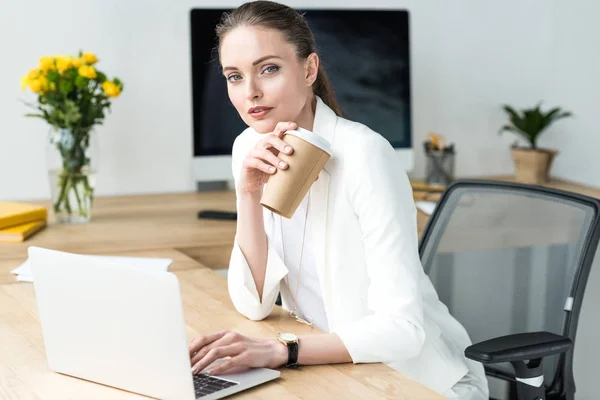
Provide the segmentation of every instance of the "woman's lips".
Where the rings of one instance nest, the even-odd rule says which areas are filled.
[[[272,108],[266,107],[254,107],[250,109],[249,108],[248,114],[254,119],[261,119],[265,117]]]

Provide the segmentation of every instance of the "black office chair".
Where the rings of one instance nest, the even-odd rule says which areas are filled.
[[[466,357],[483,363],[487,374],[510,382],[518,400],[548,399],[574,399],[575,385],[573,374],[573,347],[585,286],[600,237],[600,201],[586,196],[536,186],[492,181],[460,180],[447,187],[430,219],[420,242],[419,250],[423,266],[451,314],[461,322],[468,332],[474,344],[465,350]]]

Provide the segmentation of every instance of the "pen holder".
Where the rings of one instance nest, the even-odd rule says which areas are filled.
[[[427,185],[436,186],[448,186],[454,179],[455,154],[454,151],[442,151],[430,150],[425,152],[426,160],[426,177],[425,181]]]

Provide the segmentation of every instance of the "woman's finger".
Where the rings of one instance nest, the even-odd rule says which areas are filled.
[[[284,169],[287,168],[287,163],[282,160],[276,156],[270,151],[265,149],[259,149],[253,149],[250,154],[253,157],[263,160],[280,169]]]
[[[220,347],[224,346],[229,343],[224,343],[223,341],[226,336],[224,336],[224,337],[214,342],[203,347],[196,352],[191,358],[191,364],[192,366],[198,363],[198,361],[199,361],[204,358],[209,351],[216,347]]]
[[[276,172],[276,168],[271,165],[268,164],[259,159],[252,157],[248,157],[244,160],[243,164],[244,168],[251,169],[257,169],[262,171],[268,174],[272,174]]]
[[[250,369],[250,366],[244,364],[245,359],[241,355],[232,358],[223,362],[222,363],[211,368],[207,372],[207,374],[212,375],[240,373]]]
[[[293,122],[279,122],[276,126],[273,132],[276,136],[280,138],[282,137],[284,132],[288,130],[293,130],[297,128],[297,124]]]
[[[238,342],[226,346],[214,348],[209,351],[204,358],[199,361],[193,366],[192,370],[192,374],[196,374],[202,371],[211,364],[215,361],[221,358],[226,357],[234,357],[238,355],[244,351],[245,347],[243,344]]]
[[[260,142],[257,145],[258,148],[264,148],[271,151],[275,155],[280,152],[287,154],[291,154],[293,152],[293,148],[289,144],[283,140],[278,136],[274,134],[269,134]],[[275,151],[274,153],[273,148]]]
[[[228,345],[241,340],[242,336],[238,334],[233,332],[229,332],[221,338],[207,345],[202,348],[192,357],[191,361],[191,365],[195,365],[198,361],[205,357],[208,352],[214,348],[221,347]]]
[[[194,339],[190,342],[188,346],[189,352],[191,357],[199,350],[203,347],[217,340],[226,335],[230,331],[225,330],[219,331],[208,335],[200,336]]]

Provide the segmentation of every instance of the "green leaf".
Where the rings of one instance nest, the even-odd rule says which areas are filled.
[[[78,70],[75,68],[69,68],[64,74],[64,76],[66,79],[73,80],[78,76]]]
[[[72,82],[71,81],[61,80],[59,83],[59,91],[64,94],[66,95],[73,90],[74,86]]]
[[[35,117],[43,119],[45,119],[45,116],[41,114],[35,114],[27,113],[29,114],[25,114],[24,116],[29,117]]]
[[[564,112],[556,116],[555,117],[552,121],[553,122],[563,118],[567,118],[572,116],[572,113],[570,112]]]
[[[507,105],[506,104],[503,108],[509,115],[509,119],[513,125],[517,130],[522,131],[525,129],[523,121],[520,115],[511,107]]]
[[[123,91],[124,85],[122,81],[118,78],[116,76],[113,80],[113,81],[117,87],[118,87],[120,91]]]
[[[520,133],[519,132],[517,129],[510,125],[504,125],[503,128],[502,126],[498,132],[498,134],[502,134],[505,131]]]
[[[105,74],[101,72],[97,72],[97,75],[96,80],[101,84],[105,82],[106,80],[107,79]]]
[[[57,71],[53,70],[52,70],[48,72],[47,78],[49,82],[56,82],[60,79],[60,75]]]
[[[75,86],[81,89],[83,89],[87,87],[89,82],[89,79],[84,77],[80,75],[78,75],[75,79]]]
[[[39,109],[39,108],[38,104],[33,103],[25,101],[21,99],[17,99],[21,102],[28,107],[32,108]]]
[[[511,107],[507,105],[504,105],[503,108],[509,115],[510,118],[513,119],[518,119],[519,117],[517,112]]]
[[[59,93],[55,92],[48,92],[46,95],[46,102],[52,104],[57,102],[59,97],[61,96]]]

